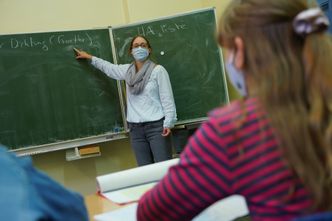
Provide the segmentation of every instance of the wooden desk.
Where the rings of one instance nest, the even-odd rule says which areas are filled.
[[[121,208],[122,207],[118,205],[96,194],[92,194],[84,197],[86,206],[88,211],[90,221],[94,221],[93,218],[93,216],[98,214],[114,210]]]

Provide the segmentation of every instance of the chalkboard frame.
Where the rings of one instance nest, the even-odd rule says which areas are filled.
[[[128,138],[128,130],[127,123],[125,119],[124,104],[123,97],[121,89],[121,83],[117,80],[117,87],[120,104],[122,119],[124,130],[116,133],[112,132],[108,133],[80,138],[67,140],[39,145],[35,145],[8,150],[14,152],[19,156],[32,155],[50,152],[54,151],[70,149],[72,148],[94,144],[99,143],[115,140]],[[1,34],[1,36],[19,35],[32,34],[43,34],[63,32],[87,31],[108,30],[110,41],[112,46],[111,51],[113,49],[113,45],[112,41],[111,34],[110,35],[111,30],[110,26],[106,27],[102,27],[86,29],[81,29],[59,30],[46,31],[23,33],[11,33]]]

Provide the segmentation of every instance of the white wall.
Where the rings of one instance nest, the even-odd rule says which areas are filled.
[[[35,32],[55,31],[103,27],[111,25],[119,25],[166,16],[172,15],[206,7],[216,7],[218,15],[220,14],[230,0],[146,0],[98,0],[96,1],[86,0],[6,0],[0,0],[0,34]]]
[[[99,0],[95,1],[87,0],[10,0],[0,0],[0,33],[42,32],[45,31],[51,31],[77,29],[101,27],[106,27],[111,24],[125,24],[125,18],[122,0]]]
[[[66,162],[65,155],[65,151],[57,151],[33,156],[34,165],[41,169],[49,175],[69,188],[73,189],[84,194],[94,193],[96,190],[96,185],[95,178],[96,176],[118,171],[120,170],[132,168],[136,166],[135,160],[128,139],[124,139],[106,143],[100,144],[101,150],[101,156]]]
[[[168,0],[163,1],[139,0],[127,0],[128,4],[129,18],[129,22],[132,22],[152,19],[160,17],[167,16],[197,9],[202,8],[202,2],[198,0]]]

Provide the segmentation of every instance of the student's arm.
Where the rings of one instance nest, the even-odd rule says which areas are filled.
[[[48,177],[48,176],[35,169],[32,165],[30,158],[19,159],[19,163],[20,163],[25,172],[25,176],[29,177],[29,182],[32,187],[30,193],[32,198],[30,204],[34,206],[34,211],[41,214],[42,220],[63,221],[87,221],[88,219],[87,211],[83,199],[80,195],[76,193],[66,189],[62,186]]]
[[[167,174],[157,185],[157,186],[148,192],[140,199],[137,212],[138,221],[152,221],[156,220],[171,221],[183,221],[190,220],[210,205],[223,198],[233,194],[232,185],[232,176],[230,163],[226,149],[222,146],[223,142],[217,132],[217,123],[210,119],[206,124],[205,122],[190,140],[186,148],[181,156],[179,164],[171,167]]]
[[[170,128],[174,127],[174,123],[176,122],[177,118],[176,113],[176,109],[173,94],[169,76],[166,70],[163,66],[158,65],[156,68],[159,68],[155,71],[158,71],[157,76],[157,80],[159,88],[159,94],[161,101],[161,102],[165,116],[164,124],[164,128]]]
[[[0,220],[36,221],[37,220],[68,221],[87,221],[88,219],[87,212],[82,197],[79,195],[66,189],[45,175],[34,168],[30,157],[17,157],[12,153],[8,152],[0,143],[0,196],[1,194],[0,203],[1,212],[0,215]]]

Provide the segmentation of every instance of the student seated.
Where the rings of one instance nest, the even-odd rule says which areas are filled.
[[[329,23],[323,12],[315,5],[308,4],[315,1],[299,0],[232,0],[229,6],[220,20],[219,43],[225,50],[227,71],[231,81],[244,98],[233,102],[226,107],[218,108],[210,113],[210,117],[190,139],[177,165],[170,168],[168,174],[151,190],[142,197],[138,206],[137,217],[139,221],[158,220],[168,221],[190,220],[213,203],[230,195],[239,194],[245,197],[250,211],[250,215],[253,221],[265,220],[286,221],[320,211],[332,210],[332,45],[330,37],[326,32]]]
[[[18,158],[13,154],[8,152],[4,147],[0,145],[0,202],[0,220],[7,221],[39,221],[43,220],[52,221],[87,221],[88,219],[87,212],[84,203],[83,198],[79,195],[66,189],[54,181],[44,174],[34,168],[29,157]]]

